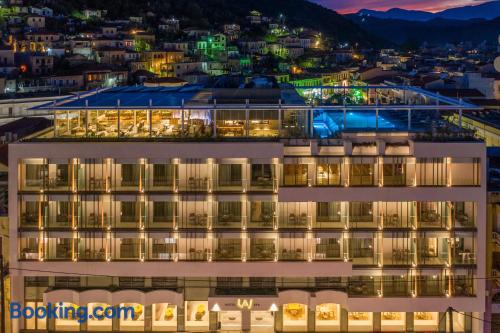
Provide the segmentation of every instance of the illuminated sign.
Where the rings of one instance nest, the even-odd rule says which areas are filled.
[[[251,310],[253,306],[253,299],[237,299],[237,307],[241,309],[244,309]]]

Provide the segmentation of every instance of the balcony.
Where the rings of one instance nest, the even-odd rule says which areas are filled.
[[[248,229],[272,229],[276,226],[277,220],[276,215],[275,202],[264,202],[256,201],[250,203],[250,217],[247,224]]]
[[[251,238],[250,241],[250,248],[248,260],[263,261],[274,261],[277,257],[275,239],[257,238]]]
[[[232,228],[241,229],[243,221],[242,208],[242,202],[230,201],[232,202],[218,202],[218,208],[217,215],[218,216],[214,217],[213,226],[215,228]]]
[[[241,239],[217,239],[213,259],[217,261],[233,261],[242,259],[242,248]]]
[[[349,297],[369,297],[378,296],[381,292],[381,284],[380,277],[368,276],[360,276],[358,277],[353,277],[349,278],[348,291]]]
[[[345,259],[341,247],[341,238],[322,238],[316,240],[314,255],[314,260],[325,261],[339,261]]]

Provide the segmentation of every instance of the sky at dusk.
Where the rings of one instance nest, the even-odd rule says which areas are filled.
[[[416,10],[422,10],[435,12],[454,7],[460,7],[468,5],[476,5],[489,1],[485,0],[310,0],[326,7],[333,9],[341,13],[349,13],[356,12],[360,9],[364,9],[385,10],[396,7],[400,8]]]

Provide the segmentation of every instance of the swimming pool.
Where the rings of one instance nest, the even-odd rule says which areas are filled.
[[[317,110],[314,114],[314,119],[313,123],[315,134],[323,139],[331,136],[344,129],[375,129],[377,128],[376,115],[373,110],[367,111],[351,111],[347,112],[346,117],[345,128],[344,127],[344,117],[342,111],[333,111]],[[383,115],[379,113],[378,124],[378,129],[395,129],[400,127],[395,122],[388,119],[387,115]]]

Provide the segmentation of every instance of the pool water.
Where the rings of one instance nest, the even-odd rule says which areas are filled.
[[[313,125],[316,135],[322,138],[330,137],[344,128],[343,112],[339,111],[319,111],[315,113]],[[376,116],[374,111],[356,111],[346,113],[346,123],[345,129],[376,129]],[[397,128],[396,124],[390,121],[384,116],[379,114],[378,125],[378,129],[393,129]]]

